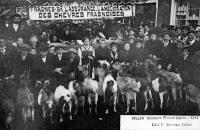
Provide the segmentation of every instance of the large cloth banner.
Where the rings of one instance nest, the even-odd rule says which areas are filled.
[[[68,4],[56,5],[50,6],[52,5],[42,6],[34,6],[29,8],[29,18],[32,20],[50,20],[69,19],[86,19],[107,18],[124,17],[128,17],[132,16],[133,12],[132,11],[132,5],[113,4],[111,5],[107,3],[105,4],[82,4],[74,3],[72,4]]]

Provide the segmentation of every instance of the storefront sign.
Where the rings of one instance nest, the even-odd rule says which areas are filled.
[[[29,16],[31,20],[49,20],[68,19],[85,19],[104,18],[124,17],[128,17],[132,16],[132,5],[118,4],[112,4],[106,3],[100,4],[88,3],[90,4],[81,3],[83,4],[74,3],[72,4],[53,5],[41,6],[34,6],[29,8]]]

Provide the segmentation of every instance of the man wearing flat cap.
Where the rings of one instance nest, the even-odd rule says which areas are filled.
[[[200,42],[196,39],[195,32],[193,31],[189,31],[188,34],[188,38],[186,42],[186,46],[188,47],[189,52],[193,53],[200,50]]]
[[[56,55],[53,56],[53,70],[56,81],[58,85],[64,85],[68,82],[70,69],[70,57],[68,53],[64,53],[64,49],[66,46],[67,45],[60,43],[56,43],[58,44],[55,44]]]

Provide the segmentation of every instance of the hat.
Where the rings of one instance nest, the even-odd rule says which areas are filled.
[[[188,31],[187,35],[191,34],[192,32],[194,34],[198,31],[190,30],[192,31]]]
[[[65,48],[67,46],[65,44],[61,43],[51,43],[50,46],[53,46],[57,48]]]
[[[15,14],[10,17],[12,18],[17,17],[21,18],[21,15],[19,14]]]
[[[136,42],[134,43],[143,43],[144,41],[140,39],[138,39],[134,41]]]
[[[45,52],[49,50],[49,48],[48,44],[41,43],[43,44],[40,44],[38,48],[40,52]]]
[[[19,44],[18,47],[22,50],[28,51],[32,49],[31,48],[28,44]]]
[[[77,54],[77,50],[73,48],[71,48],[67,51],[69,51],[69,53],[73,53]]]
[[[172,36],[172,32],[168,31],[165,31],[163,34],[163,36],[168,35],[171,37]]]
[[[114,42],[110,44],[110,47],[116,46],[117,48],[117,43]]]
[[[175,26],[175,30],[176,30],[180,29],[181,31],[181,27],[177,26],[176,28]]]
[[[150,35],[154,34],[157,35],[158,33],[158,31],[154,29],[155,30],[151,30],[150,33]]]
[[[102,38],[99,40],[99,41],[100,44],[104,43],[105,44],[107,42],[106,39]]]
[[[189,30],[189,27],[188,26],[184,26],[183,25],[182,30],[187,29],[185,30]]]

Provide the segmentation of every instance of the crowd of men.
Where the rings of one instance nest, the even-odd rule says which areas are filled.
[[[112,64],[116,62],[127,63],[131,63],[135,61],[139,63],[142,62],[151,55],[158,59],[159,67],[167,70],[181,73],[182,76],[185,82],[191,82],[191,78],[188,74],[192,64],[198,64],[199,62],[198,58],[190,58],[199,51],[200,47],[199,40],[199,30],[194,28],[190,28],[186,26],[180,27],[170,27],[156,28],[149,25],[141,25],[137,27],[132,27],[127,24],[121,24],[120,21],[114,20],[107,20],[102,23],[78,24],[61,22],[63,23],[44,21],[31,21],[22,19],[20,15],[17,14],[9,18],[6,17],[2,19],[0,27],[0,79],[6,79],[11,78],[17,83],[19,83],[19,76],[26,70],[30,70],[30,78],[33,84],[38,79],[45,79],[52,78],[56,83],[66,85],[71,78],[79,78],[75,75],[78,73],[80,65],[90,65],[90,77],[97,78],[93,74],[96,63],[100,60],[105,60]]]

